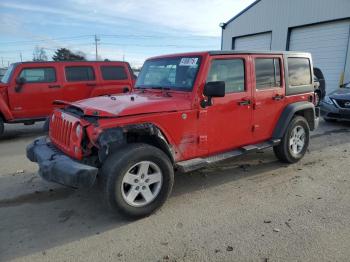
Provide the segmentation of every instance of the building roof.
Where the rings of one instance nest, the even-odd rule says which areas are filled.
[[[262,0],[257,0],[251,4],[240,12],[225,23],[222,26],[222,27],[224,30],[226,26],[234,20],[240,16],[254,6]]]

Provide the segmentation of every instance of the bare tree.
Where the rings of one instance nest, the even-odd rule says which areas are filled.
[[[42,47],[36,46],[33,52],[33,61],[47,61],[48,59],[45,49]]]

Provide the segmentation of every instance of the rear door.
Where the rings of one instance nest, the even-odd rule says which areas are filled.
[[[9,90],[9,100],[10,108],[15,118],[38,118],[45,117],[51,113],[53,109],[53,100],[62,99],[61,81],[54,66],[46,65],[41,66],[35,65],[29,65],[23,64],[23,66],[18,67],[11,82]],[[16,79],[21,77],[25,79],[25,83],[19,87],[16,83]]]
[[[64,99],[67,101],[76,101],[84,99],[90,97],[90,95],[97,86],[96,72],[96,68],[92,65],[84,63],[77,63],[71,64],[66,64],[64,67],[64,74],[65,78],[64,87]]]
[[[102,63],[97,65],[98,69],[98,85],[93,91],[91,96],[93,96],[122,93],[127,90],[131,90],[133,86],[131,80],[133,76],[128,68],[125,63]]]
[[[266,140],[271,138],[275,126],[284,108],[285,102],[285,88],[283,62],[282,55],[277,55],[273,56],[269,55],[252,55],[253,67],[253,92],[254,96],[253,109],[253,134],[255,143]]]

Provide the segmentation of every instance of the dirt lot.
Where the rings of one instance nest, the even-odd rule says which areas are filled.
[[[45,182],[36,175],[37,166],[27,161],[24,154],[25,146],[37,136],[41,135],[41,124],[30,127],[11,126],[4,139],[0,140],[0,261],[14,260],[25,261],[243,261],[349,261],[350,253],[350,146],[350,125],[321,123],[321,128],[312,135],[310,151],[300,163],[289,166],[277,162],[271,150],[256,153],[187,175],[177,175],[173,194],[162,209],[150,217],[133,222],[124,220],[119,216],[108,211],[101,204],[97,190],[74,190]]]

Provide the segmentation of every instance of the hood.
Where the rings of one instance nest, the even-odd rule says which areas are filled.
[[[104,96],[91,98],[72,103],[70,103],[59,101],[55,104],[60,104],[71,105],[79,108],[84,111],[84,115],[91,116],[110,117],[134,115],[142,114],[188,110],[191,108],[191,103],[188,94],[171,94],[171,97],[165,95],[161,93],[150,92],[125,94],[110,96]]]
[[[350,100],[350,88],[342,88],[338,89],[330,93],[328,96],[334,99],[349,100]]]

